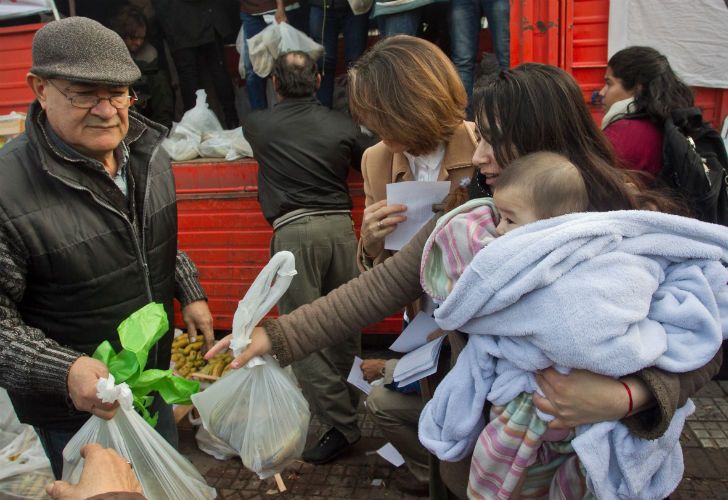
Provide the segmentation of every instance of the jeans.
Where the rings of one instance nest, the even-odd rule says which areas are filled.
[[[378,24],[381,38],[402,34],[413,36],[417,36],[422,14],[422,7],[398,13],[377,16]]]
[[[337,63],[338,43],[339,32],[343,34],[345,49],[343,53],[347,69],[366,49],[368,30],[368,14],[355,15],[348,6],[341,8],[324,8],[311,5],[309,19],[310,36],[317,42],[324,46],[324,57],[318,63],[322,73],[321,85],[317,93],[317,97],[322,104],[330,108],[333,102],[335,72]]]
[[[260,77],[254,72],[247,48],[247,40],[261,32],[267,25],[262,15],[254,15],[241,12],[241,18],[245,34],[246,45],[243,57],[243,61],[245,69],[245,78],[250,107],[251,111],[266,109],[268,105],[266,93],[266,87],[267,77]],[[300,31],[306,32],[305,25],[302,24],[305,20],[305,10],[300,7],[286,12],[289,24]]]
[[[203,71],[208,71],[214,85],[214,89],[224,114],[223,127],[228,128],[236,128],[239,124],[231,78],[227,72],[224,60],[224,50],[222,40],[218,39],[214,42],[200,46],[176,50],[172,55],[179,78],[181,93],[185,111],[195,106],[196,100],[196,90],[204,88]]]
[[[491,31],[495,54],[499,64],[503,68],[508,68],[510,64],[509,0],[451,0],[450,13],[451,56],[468,94],[469,108],[472,100],[473,80],[475,64],[479,42],[480,20],[484,13],[488,23],[488,27]]]
[[[56,479],[61,479],[63,467],[63,459],[62,452],[65,447],[81,427],[80,425],[79,428],[74,430],[60,430],[43,427],[34,427],[37,433],[41,443],[49,459],[53,473]],[[178,440],[177,429],[171,405],[167,404],[157,395],[150,409],[152,415],[158,411],[159,413],[158,421],[155,429],[162,437],[176,449],[178,446]]]

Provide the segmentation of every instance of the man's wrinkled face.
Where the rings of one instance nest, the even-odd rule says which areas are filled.
[[[41,80],[37,87],[37,95],[41,106],[45,110],[49,125],[64,142],[86,156],[103,162],[117,147],[126,135],[129,127],[128,106],[117,110],[108,99],[101,99],[93,108],[85,109],[74,106],[68,98],[76,96],[97,96],[103,98],[128,95],[129,91],[128,87],[111,87],[70,82],[65,80],[53,79],[51,83],[49,80]]]

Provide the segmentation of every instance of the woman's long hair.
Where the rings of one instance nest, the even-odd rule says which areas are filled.
[[[539,151],[549,151],[563,155],[579,168],[587,188],[590,211],[603,211],[639,208],[638,190],[630,187],[634,185],[625,172],[614,167],[617,161],[611,146],[592,118],[579,87],[571,76],[557,67],[534,63],[526,63],[512,69],[503,71],[497,76],[488,80],[474,91],[473,105],[478,129],[483,139],[493,145],[494,155],[499,165],[504,168],[516,157]]]
[[[694,106],[694,97],[691,89],[675,74],[666,57],[651,47],[639,46],[632,46],[619,51],[610,58],[608,65],[615,77],[621,80],[622,86],[629,91],[635,90],[634,101],[630,108],[630,115],[637,116],[647,116],[657,126],[661,129],[672,110]]]

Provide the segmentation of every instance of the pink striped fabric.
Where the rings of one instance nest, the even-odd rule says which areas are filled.
[[[494,408],[490,414],[493,418],[480,435],[473,454],[468,485],[468,497],[475,499],[502,499],[515,498],[542,499],[552,498],[575,499],[589,498],[591,495],[586,488],[583,471],[570,443],[574,436],[574,431],[554,434],[535,413],[531,394],[523,393],[505,407]],[[560,441],[546,441],[550,437],[560,438]]]

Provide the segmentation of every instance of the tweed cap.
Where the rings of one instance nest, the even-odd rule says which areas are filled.
[[[125,44],[119,35],[96,21],[83,17],[70,17],[48,23],[35,34],[32,45],[32,65],[31,72],[43,78],[59,78],[75,82],[116,86],[129,86],[141,77],[141,73],[131,57]]]

